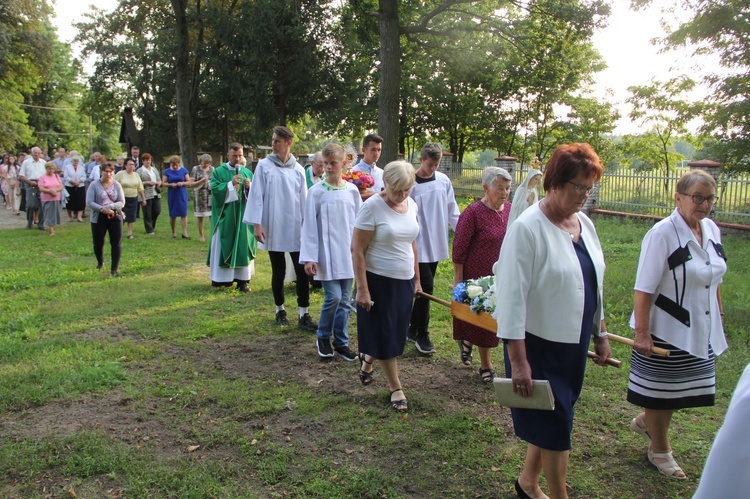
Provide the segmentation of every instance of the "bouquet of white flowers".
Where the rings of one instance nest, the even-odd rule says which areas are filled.
[[[457,284],[454,288],[453,293],[453,300],[460,303],[464,303],[469,305],[472,311],[476,313],[485,312],[492,314],[496,306],[496,300],[494,292],[494,276],[486,276],[476,279],[470,279]]]

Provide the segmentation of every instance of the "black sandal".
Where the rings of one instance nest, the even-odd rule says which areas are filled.
[[[493,382],[496,375],[495,371],[492,369],[480,369],[479,372],[479,376],[482,381],[486,383],[491,383]]]
[[[408,412],[408,404],[406,398],[403,399],[394,401],[395,400],[390,399],[390,403],[392,408],[398,412]],[[393,394],[400,391],[403,393],[402,387],[401,388],[391,391],[390,396],[392,397]]]
[[[471,365],[472,359],[473,359],[472,352],[473,345],[463,340],[459,340],[458,343],[460,350],[460,357],[463,364],[468,366]]]
[[[373,381],[373,371],[366,372],[363,370],[364,364],[372,365],[374,363],[366,361],[366,355],[362,353],[359,353],[360,366],[359,375],[360,380],[363,385],[370,385]]]

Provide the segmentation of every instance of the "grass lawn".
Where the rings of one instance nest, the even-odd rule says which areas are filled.
[[[449,310],[433,304],[432,337],[439,354],[422,358],[410,344],[399,364],[411,412],[404,417],[389,410],[387,385],[377,366],[374,384],[364,388],[358,381],[356,363],[318,361],[311,332],[275,326],[268,256],[260,251],[249,295],[209,286],[205,244],[198,243],[194,219],[190,220],[191,241],[171,238],[166,217],[161,218],[156,236],[148,239],[139,223],[134,240],[124,240],[120,279],[109,278],[109,271],[95,271],[89,224],[63,224],[54,239],[37,230],[0,229],[0,497],[514,497],[512,486],[519,472],[526,445],[514,437],[508,409],[496,405],[492,390],[478,381],[477,366],[462,366],[452,338]],[[724,239],[730,265],[722,290],[730,350],[718,360],[717,407],[680,411],[674,419],[672,437],[675,456],[691,479],[680,483],[660,475],[646,459],[646,442],[626,426],[639,409],[625,402],[629,357],[626,346],[614,345],[614,355],[625,363],[622,370],[589,364],[583,394],[578,404],[568,481],[576,498],[638,498],[689,497],[696,487],[707,454],[740,373],[750,361],[747,305],[750,301],[750,247],[747,234],[727,234]],[[606,305],[609,332],[633,336],[627,327],[640,242],[650,224],[598,217],[596,222],[607,260]],[[443,261],[438,272],[435,294],[448,299],[452,267]],[[311,311],[316,318],[324,296],[313,292]],[[287,311],[296,312],[293,288],[287,287]],[[351,315],[352,348],[356,349],[356,315]],[[502,372],[502,350],[494,352],[495,366]]]

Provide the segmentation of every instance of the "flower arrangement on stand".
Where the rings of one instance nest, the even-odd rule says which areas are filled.
[[[351,170],[342,174],[342,178],[346,181],[353,184],[361,191],[374,186],[374,180],[372,176],[366,173],[358,171]]]
[[[458,283],[453,290],[453,300],[459,303],[467,304],[473,312],[477,313],[484,312],[491,314],[495,311],[496,303],[494,280],[494,276],[486,276],[476,279],[471,279]]]

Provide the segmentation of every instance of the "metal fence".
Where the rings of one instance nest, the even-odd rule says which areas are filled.
[[[592,195],[590,201],[591,205],[600,209],[637,214],[661,216],[668,216],[675,208],[674,194],[676,184],[679,178],[687,169],[679,168],[674,172],[667,174],[660,172],[642,172],[624,169],[606,171]],[[712,217],[715,221],[750,226],[750,173],[719,172],[717,176],[717,200]],[[481,182],[482,169],[461,168],[454,163],[445,173],[450,177],[457,197],[480,198],[484,195]],[[527,173],[527,167],[522,167],[510,172],[513,179],[513,189],[523,181]],[[539,188],[540,198],[544,193],[540,183]]]

